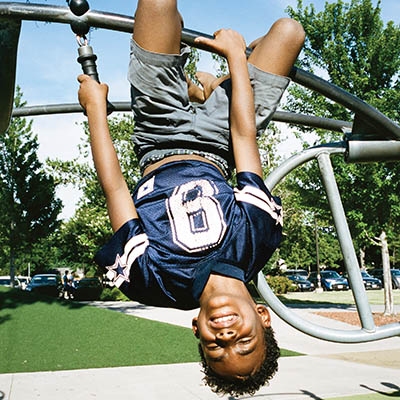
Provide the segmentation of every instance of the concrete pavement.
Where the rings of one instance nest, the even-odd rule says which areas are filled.
[[[400,336],[371,343],[357,344],[339,344],[324,341],[310,337],[289,326],[275,315],[272,315],[272,323],[281,347],[305,354],[305,356],[280,358],[279,371],[268,386],[256,393],[254,399],[273,400],[314,400],[379,392],[390,393],[400,389]],[[104,400],[115,399],[178,400],[221,399],[234,400],[230,396],[220,397],[215,395],[201,382],[202,376],[198,363],[180,364],[51,372],[7,374],[0,375],[0,390],[4,392],[6,400],[28,400],[32,399],[51,400]],[[181,311],[143,306],[136,303],[107,303],[96,303],[97,306],[111,308],[128,314],[189,327],[195,311]],[[312,309],[295,309],[301,316],[313,322],[338,329],[353,329],[346,324],[316,315]]]

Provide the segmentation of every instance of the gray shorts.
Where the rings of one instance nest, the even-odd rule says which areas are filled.
[[[152,163],[170,155],[179,154],[199,154],[214,161],[225,171],[233,166],[232,152],[230,146],[229,113],[229,104],[231,92],[231,83],[229,79],[216,88],[207,100],[202,104],[189,102],[184,66],[190,51],[189,47],[183,44],[180,55],[161,54],[150,52],[140,47],[132,40],[131,45],[131,57],[128,74],[128,79],[131,84],[132,109],[134,114],[135,126],[132,138],[140,165],[142,169]],[[263,133],[274,113],[286,88],[290,82],[289,78],[267,73],[249,64],[249,73],[254,94],[257,134]]]

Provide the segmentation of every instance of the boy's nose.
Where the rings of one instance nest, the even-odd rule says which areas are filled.
[[[233,340],[236,336],[236,331],[232,329],[225,329],[216,333],[216,338],[221,341],[228,341]]]

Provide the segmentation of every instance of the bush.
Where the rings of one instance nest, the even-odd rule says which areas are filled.
[[[119,289],[115,287],[111,288],[104,288],[102,293],[100,297],[100,301],[129,301],[129,298],[124,295]]]
[[[266,278],[267,280],[268,285],[271,287],[272,291],[276,294],[284,294],[288,292],[289,291],[293,291],[293,285],[291,280],[286,277],[282,276],[270,276]]]

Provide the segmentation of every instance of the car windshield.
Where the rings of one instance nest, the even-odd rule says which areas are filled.
[[[400,270],[392,270],[392,274],[398,276],[400,276]]]
[[[324,278],[329,279],[335,279],[340,278],[340,276],[337,272],[333,271],[325,271],[320,274],[322,274]]]
[[[292,279],[296,281],[306,281],[306,278],[304,276],[298,275],[292,275],[291,278]]]
[[[0,285],[9,285],[11,281],[10,279],[5,278],[1,278],[0,281]]]
[[[50,276],[42,276],[38,277],[35,277],[33,278],[33,282],[37,283],[50,282],[54,282],[56,281],[56,277]]]
[[[364,277],[372,277],[365,271],[361,271],[361,275]]]

